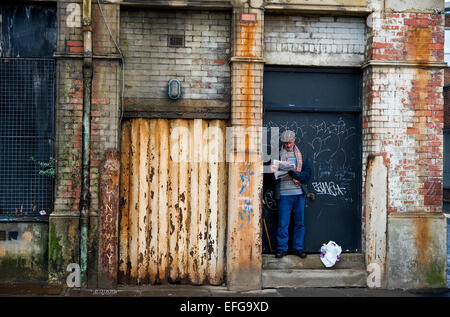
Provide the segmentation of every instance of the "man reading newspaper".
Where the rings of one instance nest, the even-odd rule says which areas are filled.
[[[279,199],[278,204],[277,248],[276,257],[281,258],[287,254],[289,237],[288,232],[291,213],[294,215],[294,224],[293,247],[296,255],[302,258],[307,256],[303,249],[303,244],[305,233],[304,217],[305,201],[305,192],[301,184],[305,184],[311,176],[312,171],[310,166],[308,160],[303,158],[299,149],[295,144],[295,132],[287,130],[282,133],[280,138],[282,145],[280,152],[280,161],[274,160],[271,168],[274,174],[276,180],[275,193],[275,198]]]

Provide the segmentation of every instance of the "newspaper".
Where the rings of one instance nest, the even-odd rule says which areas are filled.
[[[273,172],[274,172],[275,179],[278,179],[287,174],[289,170],[295,170],[295,165],[292,163],[285,161],[273,160],[273,163],[271,167]]]

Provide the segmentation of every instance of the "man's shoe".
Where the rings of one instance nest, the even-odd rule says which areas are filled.
[[[306,258],[307,256],[308,255],[304,252],[302,251],[304,250],[297,250],[295,254],[301,258]]]
[[[278,250],[280,251],[277,251],[275,257],[277,258],[281,258],[287,255],[287,252],[282,250]]]

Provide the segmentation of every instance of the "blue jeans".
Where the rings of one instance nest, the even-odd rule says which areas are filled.
[[[288,241],[289,235],[288,231],[291,214],[292,211],[294,215],[294,223],[293,246],[293,250],[303,250],[303,244],[305,232],[304,218],[305,200],[305,195],[293,195],[291,196],[281,196],[278,205],[278,213],[277,250],[287,251],[288,247]]]

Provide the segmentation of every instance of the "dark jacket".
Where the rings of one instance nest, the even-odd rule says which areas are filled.
[[[307,196],[308,192],[306,184],[309,180],[312,174],[312,169],[307,158],[306,157],[303,161],[302,168],[300,172],[296,171],[289,171],[289,175],[293,178],[299,181],[304,195]],[[280,199],[280,179],[279,179],[275,181],[274,196],[275,199]]]

